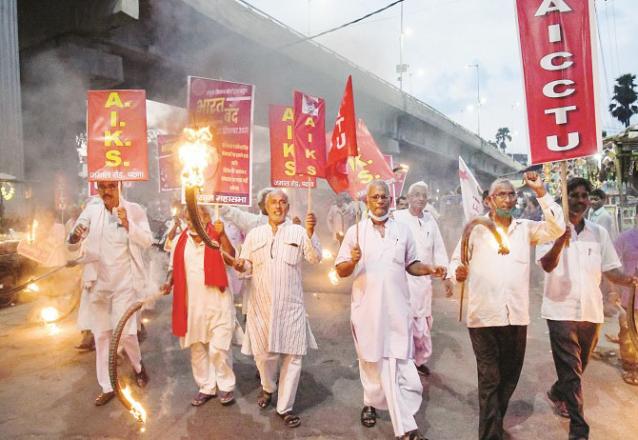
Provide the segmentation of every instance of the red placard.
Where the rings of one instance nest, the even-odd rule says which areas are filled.
[[[390,166],[384,157],[362,119],[359,119],[356,130],[356,135],[359,154],[357,157],[349,158],[347,168],[349,183],[348,192],[357,200],[366,193],[366,187],[372,180],[379,179],[383,180],[391,186],[395,180]]]
[[[209,127],[213,137],[213,149],[216,154],[212,154],[212,160],[205,172],[205,181],[203,189],[199,196],[199,202],[206,204],[228,204],[250,206],[251,202],[252,170],[251,162],[254,89],[252,85],[188,76],[188,101],[187,106],[191,128]]]
[[[304,175],[296,174],[295,169],[295,150],[293,142],[294,116],[292,107],[281,105],[269,105],[269,123],[271,155],[271,186],[275,187],[296,188],[312,188],[316,187],[316,178],[308,174]]]
[[[173,135],[157,135],[158,159],[159,192],[167,192],[179,190],[181,187],[181,165],[179,161],[177,148],[178,146],[179,136]]]
[[[308,95],[298,91],[294,91],[294,139],[295,161],[296,168],[298,173],[316,177],[325,177],[326,153],[325,116],[325,101],[321,98]]]
[[[517,0],[516,5],[525,84],[530,147],[532,164],[575,158],[596,154],[602,143],[600,135],[597,111],[597,90],[594,33],[595,19],[592,0]]]
[[[146,106],[146,96],[144,90],[92,90],[87,92],[88,103],[87,120],[87,131],[88,143],[87,147],[88,179],[92,181],[108,180],[125,181],[149,180],[148,163]]]

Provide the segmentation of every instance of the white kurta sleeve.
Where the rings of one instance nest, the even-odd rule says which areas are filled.
[[[552,198],[551,194],[546,194],[546,195],[537,199],[546,220],[538,222],[533,222],[531,227],[529,239],[533,243],[544,243],[555,240],[563,234],[565,230],[565,226],[562,209],[560,207]]]
[[[311,264],[315,264],[320,262],[322,257],[322,249],[318,238],[316,234],[313,234],[312,238],[308,238],[307,233],[304,232],[302,244],[303,254],[306,261]]]
[[[128,236],[132,243],[142,249],[147,249],[152,245],[153,239],[152,235],[146,214],[140,206],[136,205],[129,205],[127,212],[127,216],[129,220]]]
[[[255,214],[241,210],[233,206],[228,206],[226,207],[222,207],[221,215],[234,224],[242,233],[247,234],[252,229],[259,225],[261,220],[261,214]]]
[[[433,258],[434,264],[438,266],[447,266],[449,263],[448,255],[445,246],[440,230],[437,224],[435,222],[433,233]]]
[[[461,245],[462,237],[458,243],[453,253],[448,269],[448,274],[450,274],[450,278],[455,282],[457,282],[455,274],[457,267],[461,265]]]
[[[601,249],[601,268],[603,272],[604,272],[618,268],[622,268],[622,264],[615,249],[608,232],[604,227],[599,228]]]
[[[242,246],[240,253],[239,258],[245,260],[245,269],[244,274],[252,274],[252,255],[251,250],[253,246],[254,234],[248,233]]]
[[[341,245],[337,256],[335,260],[335,266],[341,263],[351,260],[351,251],[356,244],[356,232],[355,230],[356,226],[351,226],[346,233]]]
[[[405,249],[405,266],[406,268],[416,261],[419,261],[416,242],[413,235],[411,231],[406,226],[407,237]]]

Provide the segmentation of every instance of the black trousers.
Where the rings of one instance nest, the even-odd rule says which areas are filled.
[[[526,346],[527,326],[504,326],[498,327],[468,328],[477,363],[479,402],[479,440],[502,440],[504,435],[503,421],[509,402],[518,382],[523,364]]]
[[[558,379],[551,388],[551,395],[565,402],[570,416],[570,424],[569,439],[589,438],[589,427],[584,418],[583,397],[581,378],[598,341],[600,324],[588,322],[547,320],[548,324],[552,354]]]

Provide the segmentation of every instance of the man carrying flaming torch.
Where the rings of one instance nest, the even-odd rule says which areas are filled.
[[[565,229],[562,210],[546,192],[541,178],[536,172],[526,172],[523,180],[535,193],[544,215],[545,222],[511,218],[517,199],[515,188],[509,180],[499,178],[491,184],[488,200],[490,211],[485,221],[491,220],[508,243],[509,253],[500,250],[491,231],[486,228],[477,228],[468,240],[472,257],[471,264],[463,264],[460,241],[453,254],[450,269],[458,282],[468,282],[468,297],[467,324],[477,363],[479,399],[479,439],[504,439],[503,420],[511,397],[518,382],[524,359],[529,309],[530,244],[547,243],[560,237]]]
[[[82,282],[88,298],[88,313],[91,329],[95,337],[97,378],[102,391],[95,400],[96,406],[103,406],[115,396],[109,377],[108,368],[109,346],[113,329],[122,315],[137,300],[138,294],[144,290],[147,278],[147,269],[143,257],[143,251],[152,245],[152,236],[145,211],[140,205],[124,200],[120,194],[118,181],[99,181],[97,187],[102,203],[92,203],[87,205],[78,218],[68,238],[69,251],[81,253],[79,262],[84,264]],[[141,354],[137,336],[137,315],[127,323],[122,340],[122,344],[136,373],[135,379],[138,386],[143,387],[147,384],[148,378],[141,359]]]
[[[220,250],[205,246],[203,240],[194,228],[192,220],[188,216],[187,227],[179,236],[172,250],[169,281],[162,289],[167,293],[173,286],[173,332],[179,339],[181,348],[190,347],[193,376],[199,388],[198,392],[191,402],[192,406],[201,406],[209,400],[218,395],[222,405],[230,405],[234,400],[235,376],[233,371],[231,343],[236,324],[233,295],[230,290],[223,259]],[[224,225],[219,219],[212,225],[209,213],[205,207],[198,206],[199,214],[210,237],[219,243],[225,254],[231,257],[236,253],[225,232]]]

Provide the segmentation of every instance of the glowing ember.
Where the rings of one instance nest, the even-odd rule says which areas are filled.
[[[138,422],[145,423],[147,418],[147,414],[141,403],[137,401],[133,398],[130,390],[128,386],[121,390],[122,394],[127,401],[131,407],[130,413],[135,417]]]
[[[36,293],[40,292],[41,289],[39,287],[36,283],[30,283],[26,288],[27,291]]]
[[[210,144],[212,140],[212,135],[208,127],[197,130],[187,128],[183,131],[187,141],[179,147],[179,159],[183,165],[182,174],[182,183],[188,186],[202,186],[204,183],[204,174],[203,170],[208,166],[211,151]]]
[[[327,249],[323,249],[322,252],[322,259],[326,260],[330,260],[334,258],[334,257],[331,251]]]
[[[508,254],[510,246],[507,231],[506,231],[498,225],[496,228],[499,235],[501,236],[503,252],[501,252],[501,248],[498,243],[495,237],[490,234],[491,238],[492,238],[491,242],[493,247],[501,253],[504,254]]]
[[[334,268],[329,271],[328,276],[329,279],[331,284],[333,285],[337,285],[339,282],[339,277],[336,271]]]
[[[53,336],[58,335],[61,331],[61,330],[58,325],[53,323],[54,324],[47,324],[46,326],[48,334]]]
[[[143,324],[146,324],[150,322],[151,321],[147,318],[143,318],[142,321]]]
[[[177,209],[178,208],[175,207],[171,208],[171,214],[174,218],[175,217],[177,213]]]
[[[42,309],[41,308],[40,315],[41,319],[46,323],[50,323],[57,320],[60,316],[60,314],[58,310],[54,307],[49,306],[51,307],[46,307]]]

